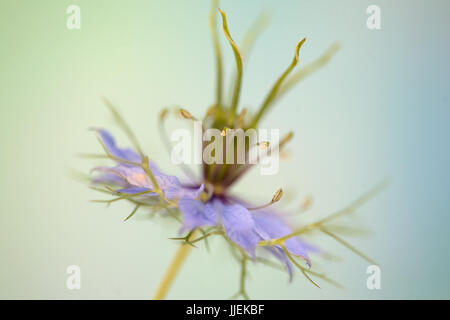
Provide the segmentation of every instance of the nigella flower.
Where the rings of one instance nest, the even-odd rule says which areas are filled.
[[[113,191],[117,194],[126,194],[140,196],[141,201],[148,197],[152,198],[159,196],[155,189],[155,184],[159,187],[163,196],[169,200],[178,200],[177,205],[183,216],[183,222],[180,232],[190,231],[198,228],[207,226],[222,227],[227,237],[248,253],[251,257],[255,257],[255,250],[260,241],[275,239],[290,234],[292,231],[286,223],[277,215],[266,210],[257,210],[253,213],[241,204],[232,202],[224,194],[219,197],[214,195],[205,202],[198,199],[205,188],[203,184],[198,187],[186,187],[182,185],[177,177],[164,174],[154,164],[147,160],[149,169],[153,172],[149,176],[140,164],[146,159],[141,159],[137,152],[132,149],[118,147],[113,137],[105,129],[97,129],[100,139],[108,153],[117,159],[118,163],[115,167],[99,167],[92,169],[103,173],[94,179],[94,183],[114,183],[123,187]],[[307,254],[311,246],[305,246],[300,239],[291,238],[286,241],[286,250],[290,253],[306,260],[307,264],[311,265]],[[292,269],[284,253],[278,247],[273,253],[286,264],[290,273]],[[156,184],[152,183],[152,179],[156,180]]]
[[[127,219],[134,215],[141,206],[150,206],[180,221],[179,236],[171,239],[177,240],[183,243],[171,267],[155,297],[159,299],[164,297],[170,284],[173,280],[175,270],[179,267],[189,248],[201,241],[206,241],[212,236],[220,236],[228,242],[233,253],[241,263],[242,268],[240,286],[238,294],[247,299],[244,287],[247,261],[266,263],[274,263],[265,257],[266,253],[278,260],[292,278],[294,266],[313,283],[312,276],[335,283],[324,275],[311,270],[311,254],[320,254],[324,252],[319,245],[306,242],[301,236],[316,229],[336,240],[372,263],[371,260],[334,233],[329,222],[353,211],[382,187],[377,187],[350,206],[314,223],[298,228],[292,227],[272,205],[282,198],[283,192],[281,188],[277,190],[271,200],[265,205],[253,206],[241,196],[237,196],[232,193],[232,186],[242,178],[255,164],[202,161],[202,177],[193,177],[189,169],[181,165],[191,179],[190,181],[182,181],[177,177],[162,172],[153,161],[144,154],[131,130],[111,104],[107,102],[117,122],[131,140],[133,148],[125,148],[118,145],[112,135],[104,129],[94,129],[108,158],[114,161],[116,165],[109,167],[94,167],[92,183],[97,186],[106,186],[105,189],[95,187],[117,197],[103,202],[109,203],[119,200],[127,200],[135,204],[135,208]],[[223,98],[222,55],[215,24],[217,4],[215,0],[210,18],[217,65],[217,78],[216,101],[207,111],[205,116],[201,121],[202,130],[215,129],[221,130],[223,141],[223,158],[236,149],[225,141],[232,129],[248,130],[257,128],[261,118],[265,116],[275,102],[295,84],[327,62],[336,50],[336,45],[332,46],[321,58],[296,73],[291,74],[299,61],[299,52],[306,39],[299,41],[295,48],[293,60],[275,83],[261,106],[257,111],[251,114],[244,109],[238,111],[244,60],[247,54],[241,51],[230,34],[225,13],[219,9],[222,17],[222,29],[235,57],[236,69],[230,101],[225,102]],[[259,140],[256,145],[273,150],[282,149],[293,136],[289,133],[274,146]],[[247,37],[246,49],[252,43],[261,25],[260,19]],[[164,125],[169,110],[163,110],[160,116],[160,126],[163,139],[167,141]],[[189,120],[198,120],[185,109],[178,109],[178,114]],[[244,152],[247,156],[255,146],[250,143],[244,143]]]

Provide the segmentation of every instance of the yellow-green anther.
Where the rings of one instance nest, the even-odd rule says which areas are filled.
[[[256,210],[263,209],[279,201],[281,198],[283,194],[283,192],[282,188],[281,188],[277,190],[269,203],[256,207],[251,208],[247,208],[247,210]],[[278,239],[274,239],[272,240],[268,241],[270,242],[264,241],[260,242],[260,245],[269,245],[278,244],[276,241],[280,240]],[[280,243],[282,243],[281,240]]]
[[[290,73],[298,63],[299,59],[299,50],[306,40],[306,37],[300,41],[296,45],[294,58],[289,66],[278,79],[267,96],[262,105],[253,119],[251,123],[250,127],[255,127],[261,118],[268,109],[271,104],[274,100],[283,82]]]
[[[261,150],[265,150],[269,148],[270,144],[270,143],[271,142],[266,141],[258,143],[258,145]]]
[[[162,110],[161,111],[159,115],[160,120],[165,120],[165,117],[166,119],[168,112],[168,110],[169,109],[165,108]]]
[[[195,120],[195,117],[188,111],[182,108],[180,108],[179,112],[182,117],[186,119],[193,120]]]
[[[281,188],[277,190],[273,197],[271,202],[274,203],[279,201],[283,195],[283,191],[282,188]]]
[[[221,132],[221,136],[226,136],[229,129],[228,127],[224,127],[222,131]]]

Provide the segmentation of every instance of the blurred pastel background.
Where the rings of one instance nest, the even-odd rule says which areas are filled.
[[[366,284],[368,264],[332,240],[319,236],[310,239],[342,258],[339,262],[317,261],[317,268],[344,285],[345,289],[338,289],[320,281],[322,288],[318,290],[299,274],[290,285],[286,274],[261,265],[251,265],[247,291],[253,299],[387,299],[450,298],[450,169],[450,110],[449,105],[450,5],[448,1],[326,0],[223,0],[220,7],[228,13],[231,32],[238,43],[260,11],[267,10],[271,15],[270,26],[257,42],[245,71],[242,104],[257,107],[275,80],[291,60],[295,43],[304,36],[308,39],[301,52],[301,66],[314,60],[333,42],[339,41],[342,48],[327,66],[303,82],[279,103],[264,123],[265,127],[294,130],[295,136],[289,147],[289,155],[277,176],[260,176],[256,170],[234,189],[238,193],[256,199],[268,199],[280,185],[298,202],[309,193],[314,198],[313,208],[303,218],[312,221],[345,206],[372,186],[386,178],[392,181],[388,188],[360,209],[353,219],[344,219],[342,223],[359,225],[370,231],[366,237],[345,237],[381,265],[381,290],[367,290]],[[101,196],[68,176],[69,168],[87,172],[100,162],[76,157],[79,152],[99,153],[101,149],[93,133],[86,130],[92,126],[106,126],[126,145],[127,140],[114,125],[111,117],[101,100],[104,95],[117,104],[151,157],[168,172],[179,173],[170,161],[158,136],[157,115],[163,106],[181,105],[200,116],[214,99],[214,61],[208,25],[210,2],[205,0],[139,1],[95,0],[49,1],[2,0],[0,4],[0,140],[2,149],[0,161],[0,299],[150,299],[178,246],[168,238],[176,235],[178,225],[160,218],[146,219],[144,214],[123,223],[132,208],[128,203],[117,203],[108,208],[101,204],[88,202]],[[226,299],[238,289],[239,266],[230,256],[224,243],[218,239],[213,241],[210,254],[202,247],[193,251],[180,273],[168,297],[174,299]],[[366,28],[366,9],[371,3],[381,7],[381,30],[371,31]],[[73,264],[81,266],[82,290],[68,290],[66,268]],[[66,9],[71,3],[81,7],[81,30],[68,30]],[[231,49],[222,40],[228,75],[234,66]]]

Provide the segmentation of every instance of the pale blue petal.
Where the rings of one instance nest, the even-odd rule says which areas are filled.
[[[183,216],[183,224],[180,230],[180,233],[189,230],[204,226],[213,226],[217,225],[217,211],[213,208],[213,204],[211,203],[204,204],[203,202],[197,200],[189,199],[182,199],[178,201],[178,206]]]
[[[279,216],[272,213],[261,211],[263,212],[258,212],[253,215],[254,220],[256,225],[258,234],[265,240],[276,239],[292,233],[292,229]],[[301,257],[306,260],[306,261],[309,266],[311,265],[310,260],[308,256],[308,247],[303,245],[303,243],[301,239],[297,237],[293,237],[285,241],[285,245],[288,252],[299,257]]]
[[[105,129],[98,128],[94,130],[96,130],[99,134],[102,141],[107,150],[114,156],[118,158],[138,163],[140,164],[142,160],[140,156],[131,148],[122,148],[118,147],[113,136]],[[156,175],[160,173],[159,169],[153,162],[149,160],[148,164],[150,169]],[[122,164],[125,166],[131,166],[128,164]]]
[[[222,218],[222,224],[228,237],[246,251],[253,257],[255,256],[255,250],[257,245],[261,238],[255,231],[255,223],[249,211],[241,205],[237,204],[231,205],[223,205]]]
[[[99,134],[102,141],[104,145],[110,153],[114,156],[122,159],[140,163],[141,159],[137,153],[133,150],[130,148],[119,148],[116,144],[115,140],[111,134],[107,131],[103,129],[96,129]]]
[[[171,176],[163,174],[158,174],[160,175],[155,176],[156,182],[157,180],[158,185],[163,191],[165,195],[168,199],[174,199],[176,196],[181,187],[181,184],[178,178],[174,176]]]
[[[293,271],[292,264],[289,260],[287,256],[283,251],[281,248],[273,246],[274,247],[263,247],[267,250],[285,265],[288,272],[289,277],[289,281],[292,281],[293,275]]]
[[[202,184],[199,188],[181,187],[177,190],[173,190],[173,192],[169,194],[165,193],[167,198],[172,199],[197,199],[203,191],[204,189],[204,185]]]

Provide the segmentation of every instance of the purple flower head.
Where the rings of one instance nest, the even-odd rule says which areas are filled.
[[[280,200],[283,193],[281,187],[275,194],[270,202],[262,206],[252,207],[243,195],[236,196],[232,194],[232,187],[252,168],[259,163],[228,161],[228,156],[233,160],[239,158],[250,159],[255,148],[265,148],[278,154],[278,150],[282,149],[293,136],[292,132],[288,133],[273,146],[266,141],[246,142],[244,137],[243,149],[238,149],[228,141],[233,129],[244,131],[258,128],[260,121],[278,100],[307,74],[312,72],[328,61],[337,48],[333,46],[305,71],[292,72],[299,62],[299,52],[306,39],[299,41],[295,47],[292,61],[276,81],[258,109],[251,113],[244,109],[239,110],[239,102],[245,53],[241,52],[231,35],[224,12],[220,10],[222,21],[222,29],[235,58],[236,70],[230,99],[223,99],[222,59],[215,22],[217,18],[217,3],[214,2],[211,18],[217,61],[217,78],[216,99],[203,118],[199,120],[185,109],[177,109],[178,114],[189,121],[201,121],[201,136],[210,129],[220,133],[214,138],[222,143],[220,151],[214,153],[214,161],[203,160],[201,164],[202,176],[192,178],[193,174],[183,163],[178,166],[191,178],[184,182],[177,177],[163,173],[154,162],[144,155],[132,131],[110,103],[106,102],[119,126],[123,129],[132,143],[133,148],[119,147],[111,134],[103,129],[95,129],[108,159],[113,161],[115,165],[95,167],[93,171],[92,184],[116,197],[106,203],[118,200],[128,200],[136,206],[126,220],[136,213],[141,206],[148,206],[158,211],[167,213],[181,223],[179,230],[180,237],[173,239],[182,241],[183,245],[193,245],[204,240],[206,245],[210,236],[219,236],[226,240],[234,257],[241,263],[241,286],[238,294],[246,298],[244,286],[247,265],[246,261],[259,262],[286,269],[291,280],[295,267],[315,285],[310,275],[332,282],[326,276],[312,271],[311,254],[324,253],[317,247],[302,239],[307,232],[319,231],[337,240],[367,260],[373,262],[335,234],[329,225],[330,221],[351,212],[381,188],[378,187],[351,206],[325,218],[299,228],[293,228],[272,205]],[[171,150],[164,124],[169,110],[165,109],[161,112],[159,124],[164,142]],[[210,149],[202,142],[203,154]],[[156,298],[161,298],[164,294],[158,294]],[[236,136],[231,136],[233,143]]]
[[[275,213],[265,210],[250,211],[243,204],[230,202],[224,194],[220,197],[214,196],[206,201],[198,199],[204,190],[204,184],[197,187],[183,186],[177,177],[164,174],[158,169],[154,163],[149,161],[149,167],[152,171],[157,184],[166,198],[170,200],[177,200],[177,205],[182,215],[183,223],[180,229],[180,233],[189,232],[200,227],[218,227],[224,231],[224,235],[252,257],[256,258],[256,249],[260,242],[279,238],[292,233],[292,229]],[[154,192],[154,187],[152,180],[140,165],[142,159],[132,148],[119,148],[112,135],[104,129],[97,129],[101,141],[109,153],[118,159],[118,164],[113,167],[96,167],[93,171],[101,172],[101,175],[92,180],[97,184],[113,182],[121,187],[114,192],[120,194],[138,195],[143,198],[148,197],[159,197],[158,193]],[[308,254],[310,247],[306,245],[297,237],[285,241],[288,252],[305,260],[309,266],[311,265]],[[292,269],[284,251],[279,246],[275,245],[268,251],[287,266],[290,275]],[[122,164],[120,160],[130,161]]]

